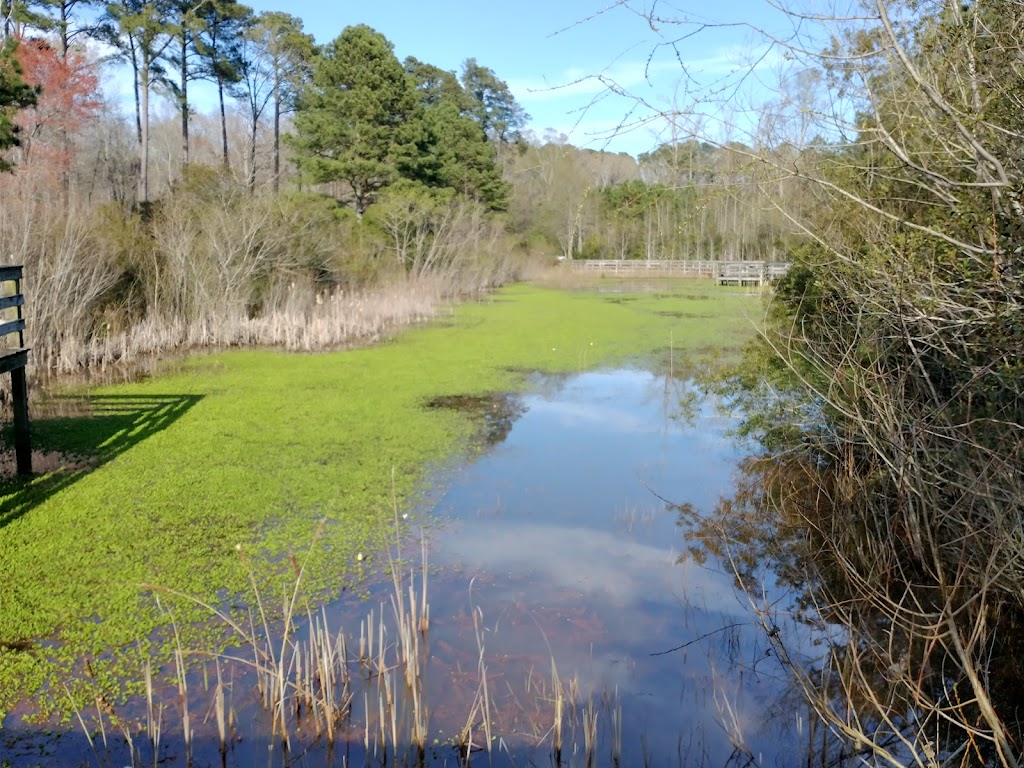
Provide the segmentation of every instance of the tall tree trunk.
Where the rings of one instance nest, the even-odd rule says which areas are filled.
[[[258,125],[256,119],[254,118],[251,125],[251,130],[249,152],[249,167],[248,171],[249,177],[248,179],[250,191],[255,191],[256,183],[256,166],[257,144],[257,133]]]
[[[226,113],[224,95],[224,86],[223,77],[218,75],[217,81],[220,116],[221,120],[222,148],[223,152],[222,161],[225,168],[230,168],[228,134],[226,122]]]
[[[140,79],[141,76],[138,63],[135,57],[135,53],[133,50],[132,59],[132,66],[134,78],[133,83],[135,106],[136,128],[136,137],[139,144],[142,144],[143,137],[141,112]]]
[[[139,197],[140,202],[144,204],[149,202],[149,181],[148,177],[149,167],[149,92],[150,62],[146,59],[145,54],[140,74],[141,80],[137,87],[137,95],[141,97],[140,108],[139,134],[140,142],[140,164]]]
[[[274,108],[273,131],[273,181],[272,179],[273,190],[275,194],[279,192],[280,182],[280,130],[281,108],[280,100],[281,96],[281,79],[279,70],[275,65],[274,78]]]
[[[61,46],[61,54],[62,60],[66,62],[69,46],[69,8],[67,2],[61,4],[60,10],[59,34]]]
[[[3,22],[3,38],[14,36],[18,32],[15,20],[16,4],[16,0],[9,0],[6,6],[0,5],[0,9],[6,11]]]
[[[70,115],[66,115],[62,121],[59,132],[61,145],[61,194],[64,211],[68,211],[70,199],[70,181],[71,143],[67,125]],[[62,64],[66,69],[69,49],[69,25],[68,6],[67,2],[62,2],[60,8],[59,36],[61,46],[60,51]]]
[[[187,89],[188,78],[187,57],[187,35],[183,33],[181,42],[182,46],[179,64],[180,70],[180,103],[182,130],[182,167],[186,168],[189,164],[189,151],[190,147],[189,136],[189,105]]]

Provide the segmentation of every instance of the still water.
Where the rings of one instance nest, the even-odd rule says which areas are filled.
[[[743,449],[729,433],[736,421],[711,402],[694,402],[688,385],[638,369],[589,373],[543,384],[523,399],[524,411],[503,442],[448,480],[448,489],[428,514],[446,523],[430,540],[430,558],[442,573],[430,583],[432,661],[440,669],[430,681],[434,698],[461,702],[456,689],[467,682],[451,671],[473,668],[482,641],[499,732],[513,757],[543,739],[550,726],[526,681],[532,677],[550,680],[552,659],[560,678],[577,683],[575,709],[597,711],[599,764],[712,765],[756,762],[771,765],[799,762],[799,750],[792,744],[799,719],[787,698],[782,673],[747,602],[735,589],[732,574],[720,564],[681,557],[686,547],[675,504],[688,503],[707,511],[731,492]],[[447,707],[435,707],[434,721],[447,716]],[[692,402],[684,419],[679,403]],[[446,727],[459,728],[457,712]],[[585,741],[576,731],[577,752]]]
[[[373,667],[358,661],[360,626],[372,609],[377,617],[372,633],[397,648],[392,597],[380,552],[368,558],[368,600],[347,597],[325,608],[322,618],[349,639],[341,664],[352,669],[353,690],[333,746],[311,733],[309,714],[293,713],[288,748],[258,702],[245,649],[221,666],[229,680],[230,746],[221,754],[207,668],[192,684],[193,742],[184,748],[173,699],[167,705],[160,744],[128,752],[113,734],[101,748],[73,727],[54,735],[7,733],[0,752],[5,765],[310,765],[465,765],[467,733],[473,744],[467,755],[474,765],[659,766],[794,765],[804,762],[807,714],[791,695],[763,630],[725,563],[689,559],[678,504],[706,512],[733,493],[744,448],[728,433],[737,421],[715,403],[698,398],[686,383],[642,370],[615,370],[533,381],[506,434],[476,459],[444,474],[430,504],[404,512],[413,560],[420,558],[420,529],[428,560],[429,631],[422,639],[421,694],[412,702],[397,661]],[[410,712],[418,708],[429,730],[425,754],[415,748]],[[309,638],[309,624],[298,618],[294,638]],[[765,601],[784,606],[785,595],[764,594]],[[395,716],[384,712],[393,695]]]

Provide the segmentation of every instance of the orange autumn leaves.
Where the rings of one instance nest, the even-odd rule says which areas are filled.
[[[16,172],[21,175],[30,175],[40,183],[63,183],[72,167],[76,151],[76,139],[90,119],[98,113],[101,103],[95,62],[79,51],[71,48],[64,54],[43,38],[21,39],[15,51],[25,82],[39,88],[36,105],[18,111],[16,122],[20,128],[19,136],[20,144],[16,151]]]

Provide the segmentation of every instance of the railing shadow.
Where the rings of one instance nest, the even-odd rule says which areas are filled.
[[[55,494],[134,446],[171,425],[202,399],[203,395],[147,394],[143,395],[93,395],[50,398],[34,409],[31,425],[35,476],[17,476],[14,472],[14,438],[12,424],[6,423],[0,431],[0,528],[14,521]]]

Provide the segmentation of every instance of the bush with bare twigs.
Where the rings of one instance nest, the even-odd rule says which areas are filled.
[[[480,206],[453,193],[424,199],[397,189],[370,220],[362,221],[323,197],[254,192],[222,170],[193,166],[162,200],[150,206],[145,218],[110,205],[95,212],[73,208],[54,216],[53,200],[35,199],[23,177],[3,190],[4,205],[0,206],[0,244],[11,262],[26,264],[31,360],[37,372],[70,372],[200,347],[247,345],[271,345],[306,351],[371,341],[399,327],[431,318],[451,299],[497,286],[513,278],[520,268],[499,221]]]
[[[1020,713],[1023,672],[1015,639],[1024,615],[1024,387],[1024,211],[1022,30],[1020,3],[875,0],[838,12],[785,11],[794,31],[785,37],[757,30],[768,46],[785,50],[790,82],[763,114],[756,143],[734,146],[758,171],[765,200],[787,214],[806,239],[791,273],[776,286],[767,332],[730,384],[748,409],[748,430],[760,438],[765,456],[753,469],[750,487],[701,524],[702,539],[732,556],[741,576],[766,557],[776,562],[783,580],[797,588],[801,606],[825,626],[823,655],[813,661],[799,656],[776,629],[778,616],[759,603],[766,627],[807,698],[836,737],[838,753],[888,765],[1019,764],[1024,733]]]

